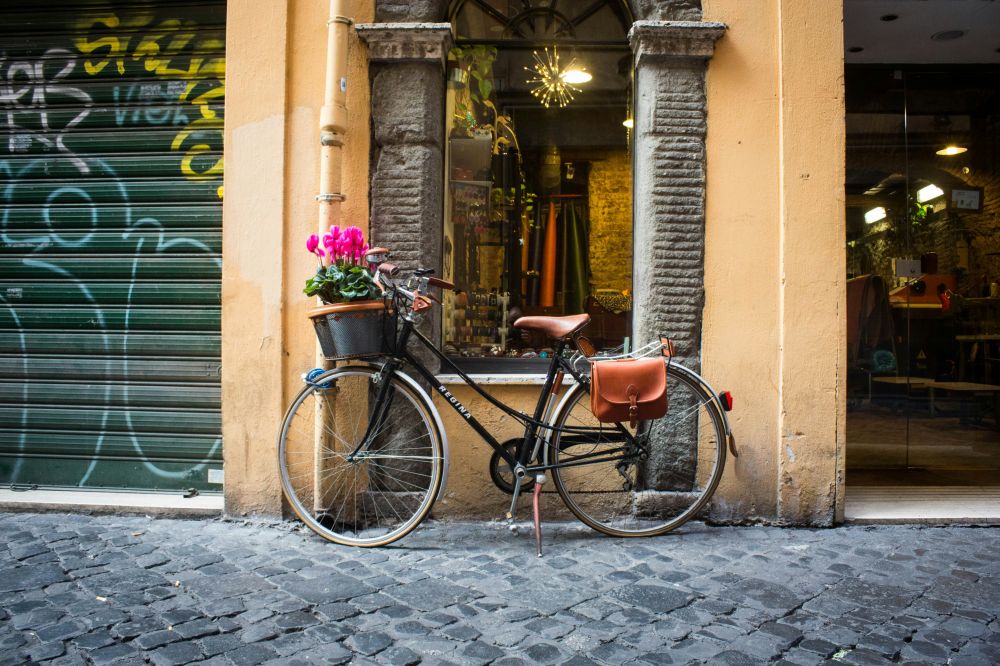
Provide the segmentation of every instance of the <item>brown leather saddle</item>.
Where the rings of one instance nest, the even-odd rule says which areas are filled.
[[[513,327],[519,329],[537,331],[557,339],[568,339],[587,325],[591,319],[589,314],[582,314],[556,317],[552,316],[525,316],[518,319],[513,323]]]

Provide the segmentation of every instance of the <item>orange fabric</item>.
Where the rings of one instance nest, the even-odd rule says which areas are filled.
[[[545,232],[542,272],[541,279],[541,292],[540,305],[544,307],[550,307],[555,306],[556,273],[557,234],[556,221],[556,211],[555,202],[549,202],[548,220]]]

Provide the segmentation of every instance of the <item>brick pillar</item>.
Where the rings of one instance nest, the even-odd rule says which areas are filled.
[[[634,165],[634,331],[636,345],[645,344],[663,332],[674,340],[679,360],[692,369],[700,369],[701,328],[704,303],[706,63],[726,28],[725,24],[694,21],[636,21],[628,34],[635,58]],[[651,456],[644,471],[647,487],[660,490],[687,490],[694,481],[698,442],[697,423],[692,421],[688,438],[682,436],[680,423],[669,442],[653,443]],[[671,409],[683,413],[687,406],[672,402]]]
[[[428,266],[440,273],[442,245],[445,64],[452,41],[451,25],[446,23],[396,23],[359,24],[356,30],[369,49],[372,109],[371,113],[373,136],[370,180],[371,238],[392,251],[392,261],[406,270]],[[426,334],[439,331],[439,312],[435,309],[435,320],[421,327]]]

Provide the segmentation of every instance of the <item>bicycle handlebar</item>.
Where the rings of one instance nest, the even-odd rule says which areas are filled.
[[[445,280],[433,277],[429,277],[428,282],[429,286],[441,287],[439,288],[450,290],[456,293],[460,293],[463,291],[458,288],[452,283]]]

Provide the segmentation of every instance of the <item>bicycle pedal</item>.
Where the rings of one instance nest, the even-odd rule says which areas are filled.
[[[512,512],[507,512],[505,516],[508,530],[510,531],[513,536],[519,536],[519,530],[518,526],[514,523],[514,517]]]

